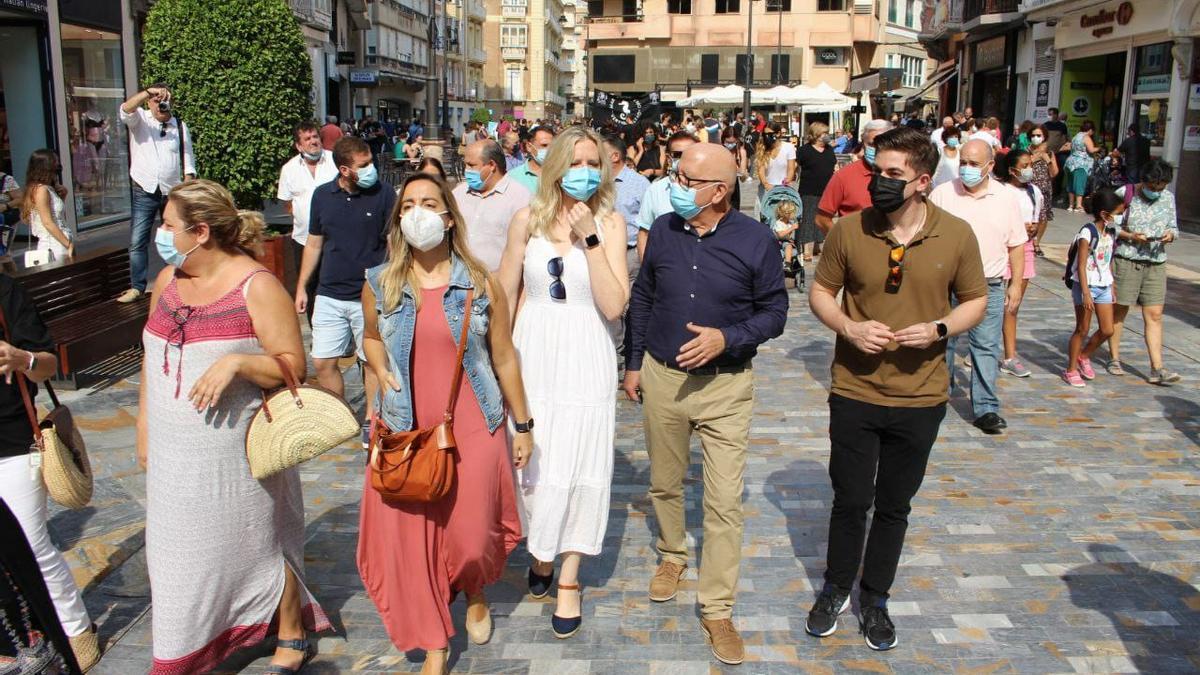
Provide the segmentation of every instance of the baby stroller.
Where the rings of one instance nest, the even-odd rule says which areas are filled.
[[[796,213],[795,218],[796,223],[800,223],[803,213],[803,206],[799,193],[794,187],[786,186],[777,186],[765,192],[760,200],[758,207],[760,220],[774,232],[773,226],[776,219],[776,211],[781,204],[786,203],[794,204]],[[797,290],[803,292],[805,284],[805,273],[800,252],[800,247],[797,245],[789,268],[784,253],[784,241],[780,241],[781,262],[784,266],[784,275],[795,279]]]

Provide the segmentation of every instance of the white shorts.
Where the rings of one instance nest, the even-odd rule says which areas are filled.
[[[363,345],[364,318],[361,302],[357,300],[349,301],[318,295],[315,300],[312,322],[312,345],[311,356],[315,359],[341,358],[353,340],[358,358],[365,361]]]

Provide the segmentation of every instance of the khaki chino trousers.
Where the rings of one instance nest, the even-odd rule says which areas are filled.
[[[753,403],[753,376],[750,368],[737,373],[698,376],[671,369],[647,355],[641,374],[645,431],[651,466],[649,493],[659,526],[657,548],[662,560],[687,565],[686,526],[683,482],[688,469],[692,431],[700,435],[703,452],[703,539],[698,598],[703,619],[731,619],[739,573],[743,535],[743,477]]]

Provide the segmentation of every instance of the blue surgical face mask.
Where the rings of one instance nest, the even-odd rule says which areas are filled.
[[[981,168],[967,165],[961,165],[959,169],[960,178],[965,186],[970,187],[974,187],[982,182],[984,177]]]
[[[690,220],[696,216],[711,203],[701,206],[696,203],[697,189],[685,187],[672,179],[669,188],[669,199],[673,210],[685,220]]]
[[[958,137],[953,137],[946,140],[946,145],[951,148],[957,148],[960,142]]]
[[[548,148],[542,148],[537,150],[535,154],[535,158],[536,162],[540,165],[544,164],[547,156]]]
[[[378,174],[374,164],[369,164],[356,170],[356,185],[361,189],[368,189],[375,185],[378,179]]]
[[[1145,198],[1151,201],[1155,201],[1160,198],[1162,191],[1154,191],[1144,187],[1142,189],[1142,193]]]
[[[469,188],[474,191],[479,192],[484,191],[486,181],[482,176],[481,171],[473,169],[466,169],[464,172],[464,178]]]
[[[187,256],[200,247],[199,243],[186,253],[181,253],[176,247],[174,241],[175,237],[175,233],[167,230],[160,227],[157,231],[155,237],[156,250],[163,259],[167,265],[176,267],[177,269],[181,267]],[[190,230],[190,227],[182,231]]]
[[[874,164],[876,153],[876,148],[872,146],[867,146],[864,151],[864,160],[866,164],[870,166]]]
[[[563,190],[572,197],[580,201],[585,201],[592,197],[600,185],[601,173],[598,169],[587,167],[575,167],[568,170],[562,179],[561,184]]]

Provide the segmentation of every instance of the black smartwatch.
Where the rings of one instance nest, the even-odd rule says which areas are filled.
[[[589,235],[585,238],[584,242],[587,248],[590,249],[594,248],[600,245],[601,241],[596,233],[594,233]]]
[[[516,433],[529,433],[534,427],[534,421],[531,417],[527,422],[523,423],[517,422],[514,421],[514,429]]]
[[[933,322],[936,327],[937,335],[939,340],[945,340],[948,336],[948,326],[942,321],[938,320],[938,321]]]

